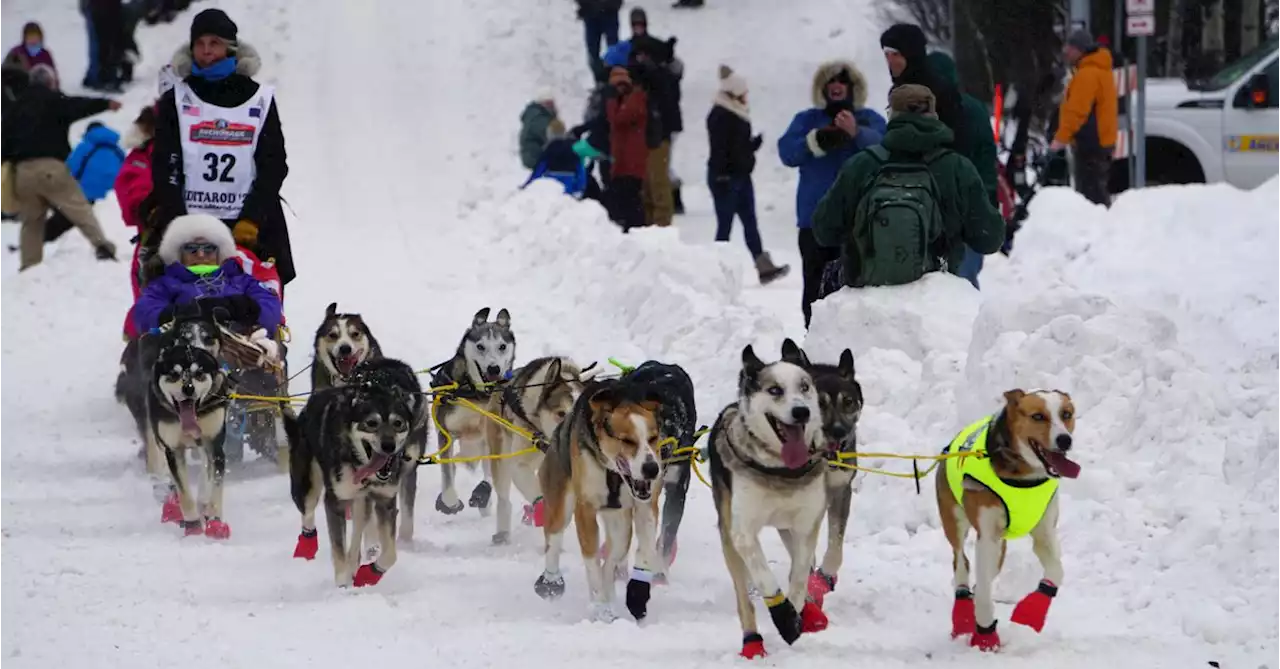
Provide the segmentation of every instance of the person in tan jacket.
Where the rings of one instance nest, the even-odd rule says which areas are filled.
[[[1075,189],[1094,203],[1110,207],[1109,180],[1110,166],[1118,131],[1118,116],[1117,94],[1112,71],[1112,57],[1108,50],[1099,46],[1087,31],[1077,30],[1070,35],[1064,48],[1064,55],[1074,71],[1059,110],[1058,128],[1049,149],[1059,151],[1071,144],[1074,148],[1075,162]]]

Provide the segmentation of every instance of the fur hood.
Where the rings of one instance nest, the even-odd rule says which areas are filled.
[[[250,77],[255,77],[261,67],[261,58],[256,48],[244,41],[238,41],[234,54],[237,59],[236,73]],[[170,63],[180,80],[191,75],[193,61],[189,44],[184,44],[175,51]]]
[[[851,62],[838,60],[823,63],[816,71],[813,78],[811,93],[812,102],[815,107],[822,108],[826,107],[826,102],[823,96],[823,90],[825,83],[835,76],[842,70],[846,72],[853,84],[851,94],[851,98],[855,109],[860,109],[866,107],[867,90],[868,86],[864,74]]]
[[[197,238],[203,238],[219,246],[219,262],[225,262],[237,255],[237,248],[231,232],[227,225],[218,219],[206,214],[189,214],[174,218],[167,227],[163,235],[159,249],[160,258],[167,265],[181,261],[181,246]]]

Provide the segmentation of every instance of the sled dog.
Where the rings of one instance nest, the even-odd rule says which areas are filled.
[[[952,549],[955,596],[952,617],[952,638],[971,633],[970,645],[985,651],[997,650],[1000,644],[992,599],[992,584],[1003,564],[1007,541],[1030,534],[1034,551],[1044,570],[1039,587],[1016,604],[1010,620],[1041,632],[1050,604],[1062,583],[1063,571],[1056,528],[1059,515],[1059,499],[1056,494],[1061,477],[1076,479],[1081,467],[1066,456],[1072,450],[1075,413],[1071,396],[1060,391],[1014,389],[1004,393],[1005,406],[997,413],[969,425],[950,443],[943,453],[973,453],[973,457],[948,458],[937,468],[936,492],[941,523]],[[964,551],[964,541],[971,527],[977,530],[975,581],[970,591],[970,563]]]
[[[782,345],[782,360],[768,364],[761,362],[749,344],[743,351],[737,402],[726,407],[713,425],[708,446],[713,497],[718,515],[722,550],[735,590],[743,637],[742,656],[750,658],[766,655],[748,590],[752,584],[763,596],[775,627],[789,645],[794,643],[802,634],[824,630],[828,621],[818,605],[806,601],[807,581],[815,554],[818,526],[827,507],[825,476],[825,447],[818,394],[803,351],[789,338]],[[777,528],[791,558],[790,575],[785,589],[777,583],[760,545],[759,535],[765,526]]]
[[[361,362],[382,357],[381,347],[361,315],[352,313],[338,313],[336,302],[328,305],[322,322],[316,331],[313,344],[314,356],[311,379],[313,392],[343,385]]]

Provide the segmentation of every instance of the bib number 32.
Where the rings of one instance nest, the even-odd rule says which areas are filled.
[[[235,164],[235,156],[231,154],[219,154],[211,152],[205,154],[203,158],[207,165],[207,171],[202,174],[205,181],[212,182],[216,181],[230,183],[235,181],[231,174]]]

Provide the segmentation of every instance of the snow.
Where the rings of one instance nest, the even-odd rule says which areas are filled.
[[[299,279],[288,288],[292,369],[308,364],[310,334],[329,302],[365,315],[387,352],[423,368],[446,358],[479,307],[510,308],[521,362],[546,353],[568,353],[580,362],[658,359],[684,365],[697,383],[700,420],[708,424],[735,393],[741,348],[750,342],[768,360],[789,335],[820,361],[851,347],[868,401],[859,432],[864,452],[934,453],[966,423],[997,408],[1001,392],[1013,387],[1058,387],[1074,394],[1081,478],[1064,482],[1061,530],[1066,578],[1042,635],[1007,623],[1008,611],[1041,575],[1027,542],[1013,543],[996,591],[1005,652],[985,657],[948,638],[950,558],[929,490],[917,496],[911,481],[860,475],[840,587],[826,599],[832,628],[788,648],[760,615],[772,666],[836,667],[860,658],[881,666],[1175,666],[1274,667],[1277,654],[1277,321],[1275,181],[1247,194],[1225,186],[1159,188],[1121,196],[1109,212],[1059,188],[1038,194],[1012,258],[989,257],[980,295],[954,276],[931,276],[913,287],[842,292],[819,303],[807,338],[800,323],[793,209],[795,176],[776,159],[776,137],[807,100],[810,75],[819,60],[840,56],[857,60],[873,84],[868,103],[878,109],[887,87],[870,8],[842,3],[713,2],[694,13],[646,5],[654,34],[680,36],[686,130],[674,149],[690,212],[671,229],[619,233],[592,204],[571,202],[551,183],[525,189],[514,142],[519,110],[539,87],[556,90],[565,120],[578,119],[587,80],[580,28],[569,4],[542,0],[516,3],[265,3],[220,1],[265,58],[261,80],[275,84],[291,159],[286,188]],[[314,563],[290,558],[299,522],[282,475],[256,459],[232,470],[225,497],[230,541],[185,540],[162,524],[139,460],[130,417],[111,397],[129,291],[124,265],[97,263],[74,231],[48,250],[44,265],[17,277],[15,253],[5,257],[1,309],[3,578],[3,659],[15,667],[342,666],[373,660],[446,662],[455,667],[594,665],[722,666],[735,662],[740,635],[708,490],[693,484],[670,586],[656,589],[647,625],[586,623],[585,583],[573,537],[566,543],[567,596],[546,604],[531,591],[542,564],[540,531],[516,525],[511,546],[490,547],[493,519],[435,513],[436,472],[423,469],[415,542],[376,588],[335,590],[325,547]],[[720,61],[747,77],[757,130],[766,133],[755,178],[766,247],[794,269],[785,280],[761,289],[740,240],[715,246],[704,172],[706,115]],[[74,3],[16,0],[3,6],[4,24],[41,20],[68,83],[79,78],[84,33]],[[154,70],[186,36],[190,12],[171,25],[139,29],[144,61],[123,110],[100,118],[120,130],[154,94]],[[124,247],[128,238],[111,196],[96,208],[109,235]],[[780,573],[786,564],[779,541],[766,535],[764,545]],[[904,462],[867,460],[861,464],[907,472]],[[459,490],[469,490],[476,475],[462,470]]]

